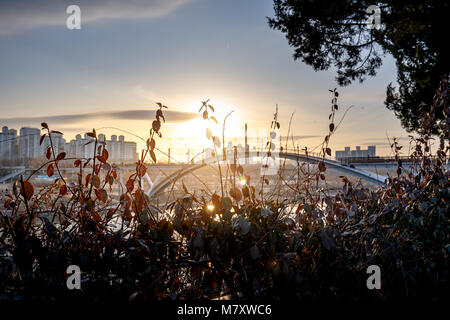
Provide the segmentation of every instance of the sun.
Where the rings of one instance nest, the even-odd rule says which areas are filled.
[[[179,128],[176,136],[187,138],[191,138],[195,140],[197,144],[205,144],[209,141],[206,136],[206,129],[209,128],[212,130],[210,121],[206,121],[202,119],[198,118],[199,119],[194,119],[183,123],[179,125]]]
[[[209,148],[213,145],[211,140],[207,138],[207,129],[210,130],[211,134],[218,137],[222,141],[223,125],[225,117],[230,114],[226,121],[225,138],[228,139],[237,135],[243,135],[244,126],[240,124],[239,117],[239,113],[238,109],[224,102],[211,99],[209,103],[214,107],[214,112],[208,110],[210,118],[212,116],[216,117],[217,123],[212,120],[205,120],[199,112],[198,118],[178,124],[173,133],[173,137],[180,137],[184,139],[191,138],[190,147],[195,148]],[[190,103],[197,112],[201,102],[196,102],[194,103]]]

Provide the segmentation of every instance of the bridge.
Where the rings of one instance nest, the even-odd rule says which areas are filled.
[[[285,150],[287,151],[272,154],[280,159],[287,159],[307,163],[318,164],[321,160],[325,163],[327,167],[336,169],[344,173],[378,185],[384,184],[386,179],[384,176],[358,169],[340,162],[329,159],[324,159],[317,154],[305,154],[294,151]],[[181,178],[205,166],[223,161],[222,154],[217,156],[187,164],[181,164],[182,167],[165,177],[159,176],[152,181],[147,173],[145,178],[150,186],[146,193],[151,197],[156,196],[166,188]],[[0,183],[4,183],[16,179],[21,174],[25,175],[34,171],[32,168],[18,167],[7,167],[3,168],[13,171],[7,175],[0,178]],[[265,158],[265,152],[255,150],[247,153],[249,158],[261,160]],[[123,184],[121,170],[127,170],[132,171],[136,168],[134,164],[122,164],[119,168],[119,174],[121,183]],[[61,168],[62,173],[74,173],[78,172],[78,168],[65,167]],[[45,176],[45,167],[41,171]],[[240,156],[239,159],[244,159],[248,158]],[[167,165],[162,164],[157,166],[159,167]]]
[[[345,165],[333,160],[327,159],[314,155],[310,155],[294,152],[280,152],[278,153],[273,153],[276,157],[308,163],[316,164],[323,161],[327,167],[337,169],[345,173],[375,184],[380,185],[384,184],[387,178],[383,176],[351,167]],[[166,188],[184,176],[210,164],[217,163],[223,161],[222,156],[218,155],[218,156],[210,158],[200,162],[186,165],[168,176],[163,180],[158,183],[152,184],[148,195],[151,197],[155,197]],[[248,153],[248,157],[258,157],[262,159],[263,152],[253,151]]]
[[[26,170],[26,168],[22,166],[23,167],[9,167],[7,168],[14,171],[10,173],[5,176],[0,177],[0,184],[5,183],[10,180],[14,180],[18,176],[21,174],[24,174]]]

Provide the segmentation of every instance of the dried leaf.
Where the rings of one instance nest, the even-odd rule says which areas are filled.
[[[64,184],[62,184],[59,189],[60,189],[60,195],[63,196],[66,194],[67,194],[67,190],[68,190],[67,186]]]
[[[48,177],[50,177],[54,175],[54,164],[52,163],[48,165],[47,169],[47,173]]]
[[[223,197],[222,200],[222,206],[227,210],[231,210],[232,206],[232,200],[228,197]]]
[[[92,178],[92,183],[94,187],[99,188],[100,186],[100,180],[99,176],[95,175]]]
[[[56,161],[59,161],[65,158],[66,154],[65,152],[61,152],[60,155],[59,153],[56,159]]]
[[[20,194],[23,196],[28,200],[30,200],[34,193],[34,188],[32,184],[28,181],[23,181],[23,190],[21,187]]]
[[[103,149],[102,153],[102,157],[106,160],[109,158],[109,154],[107,150],[105,149]]]
[[[150,150],[149,152],[150,156],[153,161],[154,162],[156,163],[157,161],[156,156],[153,150]]]
[[[106,163],[106,159],[102,156],[98,155],[96,158],[101,162],[105,164]]]
[[[49,160],[50,159],[52,150],[51,147],[48,147],[46,150],[46,158]]]
[[[329,131],[332,132],[333,132],[335,127],[334,123],[330,123],[329,127]]]

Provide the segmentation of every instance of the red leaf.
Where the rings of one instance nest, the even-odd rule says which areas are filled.
[[[96,211],[92,211],[92,216],[93,220],[97,222],[101,222],[102,221],[101,217]]]
[[[147,141],[147,147],[152,150],[154,149],[156,144],[154,139],[152,137],[150,140],[150,137]]]
[[[138,175],[141,177],[143,177],[145,174],[147,170],[147,168],[143,165],[139,165],[138,168]]]
[[[102,196],[102,201],[105,202],[106,202],[108,195],[106,190],[105,189],[101,189],[100,191]]]
[[[4,203],[4,207],[5,209],[8,208],[12,201],[13,200],[9,199]]]
[[[32,184],[28,181],[24,181],[23,184],[23,190],[21,187],[21,195],[25,197],[27,199],[25,200],[30,200],[34,193],[34,188]]]
[[[63,196],[66,194],[67,194],[67,190],[68,190],[66,185],[64,184],[60,186],[60,195]]]
[[[240,188],[232,188],[230,191],[230,195],[238,202],[242,200],[242,194],[240,190],[238,189]]]
[[[213,194],[212,197],[212,201],[213,205],[217,208],[221,208],[221,201],[222,201],[220,196],[216,194]]]
[[[46,158],[49,159],[50,159],[51,155],[51,147],[48,147],[46,151]]]
[[[104,148],[102,152],[102,156],[106,161],[108,159],[109,155],[108,151],[105,149]]]
[[[86,177],[86,186],[88,186],[92,175],[90,174],[89,173]]]
[[[128,192],[132,192],[132,191],[134,188],[134,183],[133,179],[129,179],[126,184],[126,185]]]
[[[153,150],[150,150],[150,155],[152,159],[156,164],[157,161],[156,156]]]
[[[106,219],[108,220],[112,218],[113,215],[115,210],[112,208],[110,209],[109,209],[106,215]]]
[[[326,166],[324,162],[322,160],[320,163],[319,161],[318,167],[320,172],[325,172],[326,170]]]
[[[53,176],[54,172],[54,164],[52,163],[48,165],[47,169],[47,173],[48,177],[49,177]]]
[[[40,141],[40,145],[42,145],[42,143],[46,136],[46,134],[45,134],[41,136]]]
[[[105,163],[106,163],[106,159],[102,156],[97,156],[97,158],[100,162]]]
[[[297,208],[296,210],[296,214],[299,214],[301,210],[305,209],[304,208],[304,204],[300,204]]]
[[[100,191],[100,190],[95,188],[94,191],[96,195],[96,196],[101,202],[102,198],[102,195]]]
[[[60,155],[59,153],[56,159],[57,161],[61,160],[65,158],[66,154],[65,152],[61,152]]]

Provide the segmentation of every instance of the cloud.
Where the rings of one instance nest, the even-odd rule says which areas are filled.
[[[316,135],[296,135],[292,136],[280,136],[281,140],[286,141],[287,138],[288,140],[289,141],[294,140],[311,139],[323,137],[324,136]]]
[[[143,110],[138,109],[134,110],[118,111],[99,112],[79,114],[30,117],[18,117],[14,118],[0,119],[0,123],[3,125],[13,126],[32,125],[36,126],[45,121],[52,125],[61,125],[74,124],[89,120],[119,119],[122,120],[144,120],[148,121],[154,119],[155,115],[155,110]],[[164,114],[167,122],[183,122],[198,118],[198,114],[188,112],[165,110]]]
[[[390,146],[389,141],[390,138],[390,143],[393,143],[393,137],[389,137],[389,140],[387,137],[381,138],[377,138],[373,137],[375,138],[364,139],[363,142],[364,145],[383,146]],[[410,142],[410,137],[396,137],[397,141],[401,144],[406,144]]]
[[[177,8],[193,0],[131,0],[127,1],[113,0],[106,1],[102,0],[36,0],[32,1],[26,0],[0,0],[0,35],[10,34],[22,30],[45,26],[59,25],[65,28],[65,24],[69,15],[66,12],[67,7],[74,4],[79,6],[81,10],[81,29],[84,23],[107,19],[134,19],[159,17],[168,14]]]

